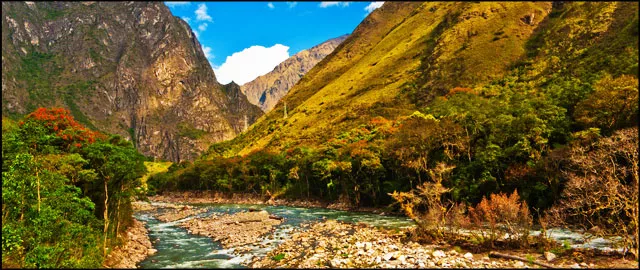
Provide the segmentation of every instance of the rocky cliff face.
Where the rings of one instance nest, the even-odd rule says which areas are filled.
[[[309,49],[301,51],[281,63],[272,71],[262,76],[260,76],[254,80],[241,86],[242,92],[246,94],[249,102],[258,106],[265,112],[269,112],[297,81],[326,56],[329,54],[349,36],[347,34],[336,38],[331,39]]]
[[[176,161],[193,159],[211,143],[233,138],[262,114],[259,108],[249,103],[244,95],[237,90],[237,85],[224,86],[218,83],[200,45],[187,23],[172,15],[168,8],[160,2],[2,2],[2,112],[9,115],[25,114],[40,106],[62,106],[70,109],[76,119],[92,128],[130,138],[139,150],[146,155]]]

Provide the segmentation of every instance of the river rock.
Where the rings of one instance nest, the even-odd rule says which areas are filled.
[[[440,250],[436,250],[432,252],[432,255],[437,258],[444,257],[447,255],[442,251]]]
[[[463,257],[468,260],[472,260],[473,258],[473,254],[468,252],[464,254]]]
[[[544,255],[547,261],[550,262],[554,260],[557,256],[553,253],[549,252],[544,252]]]
[[[574,269],[580,269],[581,268],[579,264],[577,263],[575,263],[570,266],[570,267]]]

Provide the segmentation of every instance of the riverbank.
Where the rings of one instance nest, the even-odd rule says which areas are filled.
[[[489,257],[489,252],[473,253],[460,248],[446,245],[426,245],[408,240],[404,234],[393,233],[362,224],[350,224],[330,220],[313,224],[308,230],[295,230],[290,239],[281,244],[262,258],[254,258],[249,267],[258,268],[412,268],[542,268],[532,262],[538,262],[558,268],[637,268],[637,261],[606,257],[589,257],[576,252],[564,256],[548,255],[549,259],[535,251],[513,250],[505,251],[509,255],[514,255],[526,259],[526,261]]]
[[[225,193],[214,191],[183,191],[179,192],[165,192],[161,195],[149,196],[148,199],[152,202],[179,203],[195,204],[208,203],[241,204],[273,205],[280,206],[286,206],[310,208],[323,208],[337,210],[356,212],[362,212],[386,215],[400,215],[400,213],[391,213],[382,208],[366,207],[355,207],[343,202],[326,202],[310,199],[294,199],[278,198],[271,200],[268,198],[257,194],[243,193]]]
[[[107,255],[107,259],[105,261],[105,266],[108,268],[136,268],[136,265],[150,255],[151,255],[158,251],[154,249],[148,236],[148,232],[143,223],[134,218],[133,224],[125,233],[125,244],[122,245],[116,248]]]

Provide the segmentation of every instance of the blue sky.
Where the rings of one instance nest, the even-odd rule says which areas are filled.
[[[276,65],[298,52],[312,47],[332,38],[351,33],[364,18],[374,9],[381,6],[383,2],[165,2],[174,15],[182,18],[188,22],[198,39],[213,68],[219,82],[226,84],[232,80],[239,84],[243,84],[271,71]]]

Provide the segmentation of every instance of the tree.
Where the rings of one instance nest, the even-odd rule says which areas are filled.
[[[595,84],[595,91],[584,100],[578,103],[574,115],[576,121],[586,127],[596,127],[600,128],[604,131],[610,131],[615,129],[637,125],[638,118],[638,80],[635,76],[627,75],[623,75],[614,79],[610,76],[606,76]]]
[[[126,141],[116,134],[115,136],[110,137],[108,141],[99,141],[83,149],[82,153],[85,159],[89,162],[89,166],[94,169],[98,177],[104,188],[104,210],[103,215],[105,224],[103,230],[103,253],[106,257],[107,234],[110,222],[109,213],[109,184],[117,189],[111,192],[113,195],[125,193],[131,189],[135,180],[139,179],[146,171],[144,164],[145,159],[144,156],[137,152],[131,143]],[[120,200],[119,198],[116,204],[116,214],[119,216]],[[118,232],[120,219],[116,216],[116,235]]]

